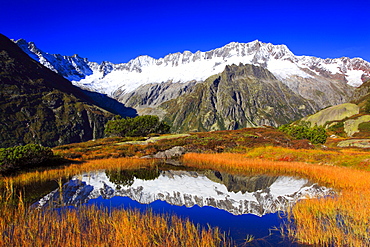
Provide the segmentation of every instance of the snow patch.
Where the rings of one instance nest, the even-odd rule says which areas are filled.
[[[302,69],[292,62],[287,60],[282,60],[272,59],[268,62],[267,69],[278,77],[281,78],[286,79],[293,75],[299,76],[303,78],[306,78],[313,77],[306,73],[302,70]]]
[[[346,74],[346,78],[348,82],[348,84],[354,87],[358,87],[362,85],[362,83],[363,83],[361,78],[364,73],[360,70],[348,70]]]

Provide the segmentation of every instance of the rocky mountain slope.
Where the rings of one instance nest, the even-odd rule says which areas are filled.
[[[35,61],[25,54],[21,49],[5,36],[0,34],[0,146],[5,147],[30,143],[38,143],[47,146],[52,146],[74,142],[86,141],[95,138],[103,137],[104,124],[115,115],[105,109],[116,110],[115,114],[136,113],[117,102],[107,102],[106,96],[90,92],[85,92],[64,78]],[[100,103],[98,97],[102,98]]]
[[[296,94],[274,76],[271,72],[258,66],[250,65],[232,65],[227,67],[221,74],[210,77],[203,83],[197,84],[191,92],[174,99],[161,104],[157,109],[166,121],[171,122],[173,126],[172,130],[178,132],[199,130],[204,131],[224,129],[231,130],[246,127],[251,127],[264,125],[275,126],[299,119],[307,115],[315,112],[319,109],[318,105],[314,102],[307,100]]]
[[[143,204],[148,204],[157,200],[165,201],[170,204],[180,206],[193,207],[194,205],[215,207],[229,212],[235,215],[248,214],[262,215],[286,209],[298,200],[309,197],[321,197],[334,193],[330,189],[311,183],[305,179],[298,179],[290,177],[251,176],[249,177],[235,176],[208,170],[205,175],[200,172],[178,171],[161,171],[156,178],[145,179],[133,178],[128,181],[122,178],[112,180],[109,174],[102,172],[90,173],[75,177],[64,185],[62,193],[57,189],[51,192],[39,200],[35,206],[41,207],[57,203],[63,197],[63,205],[79,205],[93,199],[100,197],[107,199],[117,196],[130,198]]]
[[[28,43],[22,39],[15,42],[33,58],[53,70],[59,73],[79,87],[98,92],[105,93],[132,107],[139,108],[143,106],[154,106],[187,92],[197,82],[204,82],[208,77],[222,72],[227,65],[238,64],[253,64],[269,70],[276,78],[280,80],[294,92],[309,100],[314,100],[320,108],[346,102],[352,95],[353,87],[359,86],[370,77],[370,63],[360,58],[351,58],[324,59],[307,56],[296,56],[284,45],[273,45],[269,43],[263,43],[257,40],[249,43],[242,43],[232,42],[220,48],[205,52],[199,52],[194,53],[187,51],[171,54],[159,59],[155,59],[148,56],[140,56],[126,63],[116,64],[105,62],[98,64],[79,57],[75,55],[71,57],[45,53],[36,47],[34,43]]]

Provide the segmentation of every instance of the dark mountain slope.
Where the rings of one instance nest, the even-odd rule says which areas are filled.
[[[33,143],[37,143],[48,146],[53,146],[67,143],[83,141],[103,136],[104,124],[115,115],[93,104],[99,104],[82,90],[74,86],[67,80],[32,59],[26,54],[14,43],[6,37],[0,34],[0,147],[6,147],[20,144]],[[118,109],[115,114],[129,113],[136,114],[122,105],[118,108],[113,104],[110,109]],[[106,104],[106,100],[100,100]]]

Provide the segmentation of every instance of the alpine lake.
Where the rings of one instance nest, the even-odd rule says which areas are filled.
[[[125,170],[115,171],[99,171],[84,173],[74,176],[69,180],[44,182],[40,184],[33,184],[24,188],[25,194],[32,198],[32,208],[53,207],[57,208],[69,207],[78,209],[79,205],[95,205],[109,210],[113,208],[138,210],[144,212],[149,210],[155,214],[176,215],[181,218],[186,219],[201,227],[217,227],[236,243],[236,246],[300,246],[281,236],[281,230],[286,220],[286,214],[290,207],[301,199],[334,196],[334,191],[329,188],[323,187],[306,179],[294,177],[282,176],[252,175],[248,176],[234,175],[211,170],[190,170],[184,167],[166,167],[154,169]]]

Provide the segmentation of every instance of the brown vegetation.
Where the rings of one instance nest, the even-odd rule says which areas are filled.
[[[290,223],[282,231],[294,240],[302,243],[323,246],[370,246],[370,210],[368,206],[370,202],[370,172],[343,167],[295,162],[271,161],[259,159],[250,159],[240,154],[225,154],[185,154],[184,161],[188,166],[232,172],[240,174],[259,173],[265,174],[301,176],[338,190],[338,196],[316,199],[309,199],[298,202],[292,209],[289,215]]]
[[[305,148],[306,149],[311,149],[315,147],[309,144],[308,140],[294,140],[287,135],[273,128],[248,128],[234,131],[223,131],[192,133],[188,136],[174,138],[162,139],[155,142],[142,145],[125,144],[126,141],[144,140],[144,138],[107,138],[89,142],[65,145],[54,148],[54,152],[65,158],[76,160],[86,160],[110,158],[129,157],[141,157],[145,155],[149,155],[169,149],[174,146],[182,146],[191,152],[211,153],[218,152],[229,152],[244,153],[252,148],[258,147],[271,146],[287,147],[297,149]]]

